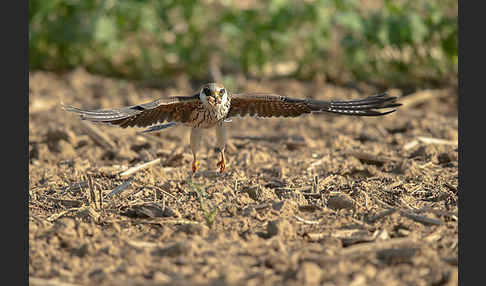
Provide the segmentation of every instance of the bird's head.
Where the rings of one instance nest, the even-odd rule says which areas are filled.
[[[200,91],[200,98],[203,103],[210,106],[214,107],[219,106],[223,103],[227,101],[227,92],[223,85],[218,83],[209,83],[204,85],[203,85]]]

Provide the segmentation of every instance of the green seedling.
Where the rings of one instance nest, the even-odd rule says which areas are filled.
[[[206,223],[206,225],[210,228],[212,227],[217,211],[218,210],[216,206],[214,207],[209,211],[205,201],[204,202],[204,197],[208,196],[205,190],[205,187],[199,184],[194,183],[189,179],[187,182],[190,187],[191,187],[193,191],[197,193],[199,200],[201,209],[203,213]]]

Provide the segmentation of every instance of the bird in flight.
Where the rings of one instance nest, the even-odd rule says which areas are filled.
[[[270,93],[246,93],[234,94],[229,92],[221,83],[209,83],[202,86],[198,92],[191,96],[179,96],[166,99],[160,99],[147,103],[125,107],[100,110],[86,110],[67,105],[62,106],[65,110],[79,114],[82,120],[119,126],[123,128],[130,127],[150,127],[143,132],[153,132],[181,124],[191,128],[190,141],[191,150],[193,155],[192,169],[193,173],[197,171],[199,163],[197,159],[197,153],[200,148],[203,129],[215,128],[216,134],[216,146],[220,154],[220,160],[217,164],[221,173],[226,169],[226,163],[224,151],[227,139],[225,122],[230,121],[232,117],[242,117],[246,116],[261,117],[297,117],[304,114],[326,112],[344,115],[357,116],[382,116],[393,112],[396,110],[380,111],[381,109],[398,107],[402,104],[396,102],[397,98],[384,93],[360,99],[350,100],[333,100],[329,101],[288,97]]]

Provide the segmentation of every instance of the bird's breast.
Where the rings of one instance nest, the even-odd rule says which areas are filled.
[[[230,105],[228,100],[219,105],[213,106],[208,106],[203,104],[193,110],[191,117],[191,119],[188,123],[191,127],[204,128],[209,128],[213,127],[220,122],[225,119],[229,111]]]
[[[224,100],[226,101],[222,101],[222,102],[219,106],[218,115],[218,119],[220,120],[224,120],[228,114],[229,113],[230,105],[230,100]]]

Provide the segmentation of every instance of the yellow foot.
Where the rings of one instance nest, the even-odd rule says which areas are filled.
[[[192,170],[194,174],[197,170],[199,166],[199,162],[197,161],[193,161],[192,166]]]
[[[224,159],[220,161],[217,163],[217,166],[221,167],[220,168],[220,172],[223,173],[225,169],[226,165],[225,166],[225,161]]]

